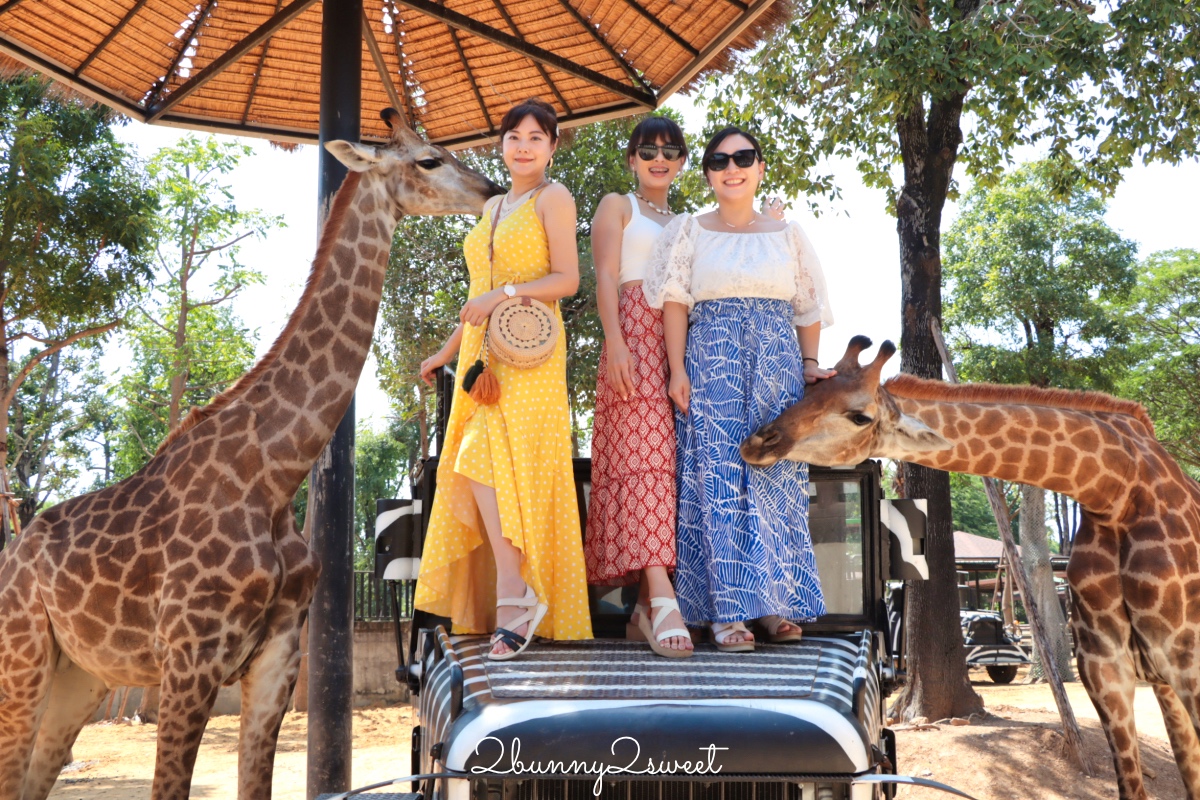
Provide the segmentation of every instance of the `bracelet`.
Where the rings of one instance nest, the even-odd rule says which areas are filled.
[[[805,362],[811,361],[819,366],[819,362],[818,359],[811,357],[802,357],[802,361]]]

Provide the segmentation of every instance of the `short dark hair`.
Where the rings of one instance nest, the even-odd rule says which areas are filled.
[[[701,161],[702,170],[707,170],[712,156],[723,141],[733,135],[740,135],[744,137],[750,142],[760,161],[765,162],[761,145],[754,135],[736,126],[728,126],[713,134],[706,146]]]
[[[516,128],[527,117],[533,117],[538,126],[550,137],[552,142],[558,142],[559,135],[556,112],[550,104],[538,98],[529,98],[512,107],[501,120],[499,128],[499,135],[501,139],[510,131]]]
[[[644,118],[631,132],[626,151],[627,159],[635,156],[637,147],[643,144],[655,144],[658,139],[662,138],[669,144],[676,145],[682,148],[682,155],[685,161],[688,155],[688,150],[684,132],[674,120],[664,116],[655,115]]]

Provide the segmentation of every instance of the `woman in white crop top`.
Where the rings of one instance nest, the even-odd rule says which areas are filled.
[[[593,255],[596,267],[598,304],[605,337],[598,370],[592,448],[592,483],[584,548],[589,583],[619,587],[640,581],[639,598],[627,635],[648,641],[657,654],[678,658],[692,656],[692,642],[682,622],[668,573],[675,569],[676,501],[674,410],[667,395],[667,365],[660,311],[648,307],[640,284],[658,236],[672,216],[668,206],[668,192],[688,153],[680,126],[668,118],[653,116],[641,121],[632,132],[627,149],[628,164],[636,177],[636,190],[629,195],[609,194],[600,201],[592,226]]]
[[[642,287],[650,307],[663,308],[664,332],[670,375],[668,392],[677,407],[678,518],[676,591],[685,622],[710,625],[719,650],[752,651],[755,637],[745,625],[754,620],[771,642],[799,641],[802,632],[796,622],[812,620],[826,612],[808,527],[807,465],[781,461],[766,469],[748,466],[740,457],[740,442],[803,396],[804,385],[833,375],[816,363],[820,329],[833,322],[820,263],[801,228],[754,213],[754,195],[765,171],[761,148],[753,135],[728,127],[711,139],[701,162],[719,209],[699,216],[681,215],[671,221],[659,239]]]

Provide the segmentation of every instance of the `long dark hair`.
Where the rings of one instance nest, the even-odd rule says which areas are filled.
[[[713,134],[706,146],[701,161],[702,169],[707,170],[712,156],[724,140],[734,135],[741,135],[749,141],[756,152],[759,160],[765,163],[762,148],[756,136],[736,126],[728,126]]]
[[[550,104],[538,98],[529,98],[512,107],[501,120],[499,128],[499,135],[501,139],[510,131],[516,128],[527,117],[532,117],[544,133],[548,134],[553,144],[558,141],[559,135],[556,112]]]
[[[627,160],[635,157],[637,147],[643,144],[655,144],[660,137],[669,144],[680,146],[682,150],[682,156],[685,161],[689,153],[683,130],[675,121],[667,117],[654,115],[647,117],[640,122],[631,132],[626,151]]]

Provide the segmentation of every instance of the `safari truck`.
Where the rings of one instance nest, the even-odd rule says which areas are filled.
[[[659,658],[643,643],[623,639],[637,588],[589,587],[594,640],[565,642],[539,640],[515,661],[488,661],[488,637],[452,635],[448,620],[416,612],[406,635],[397,626],[398,678],[409,687],[418,718],[412,734],[411,776],[401,779],[426,800],[872,800],[892,797],[897,783],[917,783],[961,793],[931,781],[897,775],[895,737],[884,725],[884,702],[901,678],[892,664],[904,664],[891,639],[884,593],[888,579],[926,575],[922,554],[923,514],[911,501],[884,501],[878,462],[865,462],[851,469],[810,468],[810,529],[829,613],[806,625],[799,644],[757,644],[753,653],[719,653],[709,644],[698,644],[692,659]],[[409,582],[416,578],[427,513],[436,494],[437,456],[424,460],[412,500],[381,501],[376,537],[378,574],[387,579]],[[590,488],[590,461],[574,460],[580,518],[585,520]],[[439,449],[453,376],[448,372],[439,378]]]

